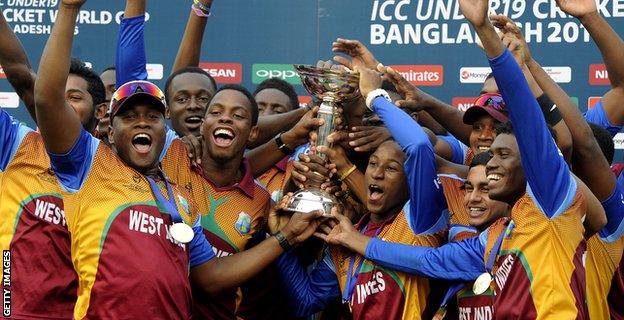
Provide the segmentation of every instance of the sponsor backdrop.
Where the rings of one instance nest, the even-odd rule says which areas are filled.
[[[426,91],[460,108],[467,108],[480,90],[480,85],[489,71],[484,55],[476,43],[476,36],[464,19],[455,0],[216,0],[204,40],[201,66],[207,70],[221,83],[240,83],[252,89],[265,78],[279,77],[295,85],[304,102],[308,99],[291,64],[296,63],[314,64],[318,59],[331,59],[331,42],[338,37],[358,39],[367,45],[380,60],[402,72],[411,82],[420,86]],[[609,88],[607,74],[598,51],[579,22],[557,10],[553,0],[492,0],[492,11],[509,16],[521,24],[535,55],[553,78],[576,100],[583,111],[592,106]],[[170,69],[188,16],[191,1],[149,0],[146,33],[150,79],[163,86]],[[77,57],[89,62],[99,71],[114,63],[115,43],[124,1],[92,1],[85,5],[79,16],[73,53]],[[35,69],[56,16],[58,0],[0,0],[0,5],[7,20],[23,43]],[[32,124],[19,100],[6,80],[0,80],[0,105],[24,122]],[[615,30],[624,33],[624,0],[598,0],[600,13],[605,16]],[[624,137],[616,139],[617,147],[624,149]],[[622,160],[621,151],[617,159]]]

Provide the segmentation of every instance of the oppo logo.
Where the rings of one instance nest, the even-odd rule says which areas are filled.
[[[300,85],[300,79],[297,73],[292,65],[288,64],[253,64],[252,69],[252,81],[254,84],[258,84],[267,79],[272,78],[278,78],[283,80],[291,84],[296,85]]]

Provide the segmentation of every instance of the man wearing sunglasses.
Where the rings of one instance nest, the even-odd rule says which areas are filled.
[[[71,235],[72,261],[78,276],[78,296],[73,316],[79,318],[189,318],[191,313],[191,295],[189,277],[195,285],[213,294],[226,288],[236,286],[261,270],[292,244],[309,237],[316,228],[318,214],[294,214],[293,219],[276,234],[245,253],[216,259],[211,246],[204,237],[195,205],[183,190],[172,184],[159,169],[159,155],[165,143],[164,94],[154,85],[145,81],[130,82],[117,89],[111,104],[110,148],[102,144],[82,128],[75,112],[65,100],[64,90],[68,75],[70,56],[76,19],[84,0],[65,0],[60,3],[57,19],[41,59],[39,77],[35,87],[35,97],[38,122],[46,149],[50,155],[52,165],[63,191],[67,224]]]

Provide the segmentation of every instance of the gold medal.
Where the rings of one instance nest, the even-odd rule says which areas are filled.
[[[184,243],[184,244],[188,243],[192,240],[194,236],[194,232],[192,228],[186,224],[184,223],[174,223],[170,228],[170,233],[174,240],[178,241],[176,242]]]
[[[484,272],[486,273],[481,274],[474,282],[472,291],[477,295],[478,295],[482,294],[488,290],[493,279],[490,273]]]

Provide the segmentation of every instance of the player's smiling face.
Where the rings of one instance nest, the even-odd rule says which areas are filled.
[[[519,150],[515,136],[508,134],[499,134],[491,147],[492,158],[487,164],[486,171],[488,182],[490,200],[491,199],[502,201],[511,205],[525,193],[526,189],[526,181],[521,163]]]
[[[475,155],[482,152],[488,151],[493,142],[496,137],[496,126],[501,122],[499,122],[489,115],[483,115],[477,119],[472,126],[472,128],[469,139],[471,149],[472,149]]]
[[[373,214],[383,215],[395,213],[402,208],[405,203],[409,198],[409,194],[406,177],[404,171],[403,164],[405,161],[405,155],[394,141],[386,141],[379,146],[369,159],[368,165],[365,174],[365,179],[367,190],[366,206],[369,212]]]
[[[244,94],[236,90],[230,89],[219,91],[212,99],[209,106],[201,128],[201,132],[208,155],[216,162],[223,163],[242,156],[247,143],[255,138],[257,134],[257,127],[252,125],[252,108],[251,103]]]
[[[95,115],[95,111],[93,103],[93,99],[88,91],[88,87],[89,85],[87,81],[78,75],[70,74],[68,77],[66,84],[66,90],[65,94],[67,103],[74,109],[82,124],[84,126],[92,122]]]
[[[508,205],[503,202],[490,199],[489,194],[489,182],[487,178],[485,166],[480,165],[471,168],[464,184],[465,195],[464,198],[464,205],[468,211],[469,217],[469,223],[480,231],[488,227],[492,222],[501,217],[506,215],[508,210]]]
[[[213,86],[209,78],[202,74],[196,73],[183,73],[176,76],[171,82],[169,103],[169,116],[171,120],[172,127],[180,137],[188,135],[199,136],[203,119],[206,113],[207,106],[215,93]]]
[[[128,165],[138,171],[144,174],[152,174],[153,171],[158,168],[159,156],[164,146],[165,136],[165,123],[163,114],[151,105],[142,103],[138,103],[123,110],[113,118],[110,134],[110,141],[119,157]]]

